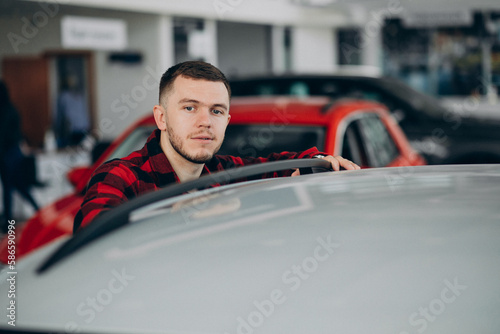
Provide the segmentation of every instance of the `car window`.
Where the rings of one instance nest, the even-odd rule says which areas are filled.
[[[310,95],[308,83],[301,81],[281,81],[283,82],[269,83],[257,83],[248,91],[243,95],[258,95],[262,96],[273,95],[279,95],[294,96],[305,97]],[[235,96],[238,94],[238,88],[236,88],[237,92]]]
[[[241,156],[264,157],[272,153],[287,151],[296,152],[303,151],[315,146],[320,151],[324,149],[324,144],[326,128],[317,126],[295,126],[273,125],[266,124],[258,125],[244,125],[232,124],[227,127],[224,142],[218,154],[225,155]]]
[[[360,132],[359,126],[359,122],[357,120],[350,122],[345,131],[344,136],[342,142],[342,150],[340,153],[341,156],[347,159],[352,161],[362,167],[369,167],[370,165],[366,152]]]
[[[257,94],[258,95],[265,95],[263,96],[269,95],[273,95],[277,94],[274,86],[269,84],[264,84],[256,86]]]
[[[290,93],[289,94],[293,96],[306,97],[310,95],[308,85],[304,82],[293,82],[295,83],[291,84],[289,89]]]
[[[327,95],[339,98],[349,98],[371,100],[383,103],[389,103],[394,104],[393,100],[377,87],[373,87],[359,80],[333,79],[320,79],[322,80],[310,81],[310,89],[311,95]]]
[[[399,154],[399,150],[387,130],[385,126],[377,114],[366,114],[358,120],[360,127],[360,131],[366,150],[371,162],[371,167],[381,167],[386,166],[392,162]]]
[[[141,149],[144,145],[147,139],[155,128],[155,126],[142,126],[135,129],[115,150],[106,160],[111,160],[117,158],[122,158],[128,155],[132,152]]]
[[[346,127],[342,140],[342,150],[340,153],[343,157],[350,160],[363,167],[381,167],[389,165],[399,154],[399,150],[387,130],[385,126],[377,114],[370,113],[366,113],[361,116],[353,118]]]

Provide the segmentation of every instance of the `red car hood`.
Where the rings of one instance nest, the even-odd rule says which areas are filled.
[[[78,211],[83,200],[81,195],[73,193],[64,197],[53,203],[43,208],[21,226],[16,226],[15,253],[15,259],[17,260],[34,250],[50,241],[58,237],[72,233],[73,221],[75,216]],[[8,239],[6,235],[0,242],[0,261],[4,263],[8,263],[9,250]]]

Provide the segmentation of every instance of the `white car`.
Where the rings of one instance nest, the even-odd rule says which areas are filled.
[[[65,237],[29,255],[0,273],[0,292],[5,316],[0,317],[0,329],[4,332],[11,330],[33,333],[184,333],[188,334],[315,333],[495,333],[500,333],[500,165],[426,166],[385,168],[312,174],[295,177],[242,182],[161,199],[194,188],[203,188],[209,183],[247,176],[253,169],[260,173],[265,169],[317,166],[322,159],[305,159],[245,167],[167,188],[135,199],[101,217],[73,237]]]

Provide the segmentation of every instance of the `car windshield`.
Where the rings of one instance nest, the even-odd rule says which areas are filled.
[[[254,156],[252,157],[265,156],[277,152],[290,151],[297,152],[304,151],[312,147],[317,147],[320,151],[324,150],[324,144],[326,128],[318,126],[283,126],[266,124],[256,125],[248,125],[230,124],[227,128],[224,142],[218,154],[222,155],[245,156]],[[108,160],[125,157],[133,151],[141,149],[144,144],[151,133],[155,128],[154,126],[141,126],[134,130],[109,157]]]
[[[258,125],[242,125],[235,124],[227,126],[227,128],[224,142],[218,154],[224,155],[245,156],[251,156],[255,157],[264,156],[277,152],[290,151],[298,152],[307,150],[312,147],[317,147],[320,151],[324,150],[324,144],[326,128],[318,126],[290,126],[266,124]]]
[[[155,126],[140,126],[133,131],[115,150],[110,156],[107,160],[110,160],[118,158],[122,158],[128,155],[132,152],[141,149],[144,145],[152,131],[155,129]]]

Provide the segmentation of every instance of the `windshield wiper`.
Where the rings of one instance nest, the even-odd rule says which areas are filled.
[[[302,175],[314,172],[327,171],[331,170],[331,166],[328,161],[321,159],[293,159],[281,161],[263,163],[230,169],[203,176],[199,178],[188,182],[175,184],[160,190],[148,193],[137,197],[117,207],[102,214],[64,243],[37,269],[37,273],[41,274],[60,261],[87,244],[106,234],[127,224],[128,225],[130,213],[142,207],[163,199],[180,195],[192,190],[203,189],[215,184],[226,184],[244,178],[284,170],[299,168]]]

